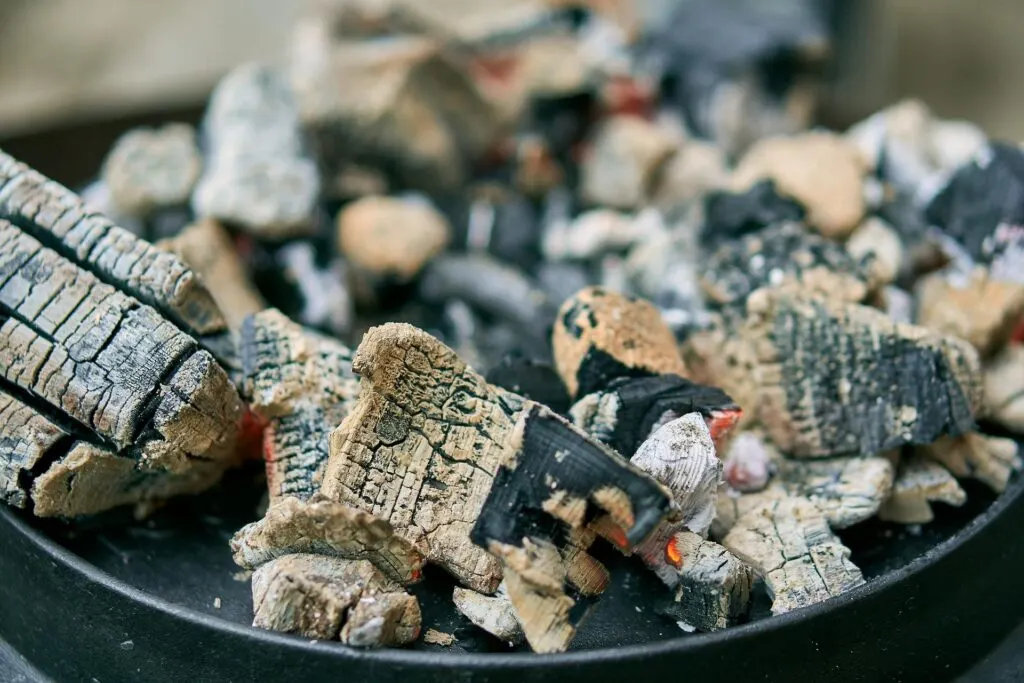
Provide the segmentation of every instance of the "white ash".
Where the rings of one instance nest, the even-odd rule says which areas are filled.
[[[512,604],[507,595],[503,581],[495,594],[490,596],[468,589],[456,587],[453,593],[453,601],[457,610],[479,628],[505,642],[517,644],[522,642],[524,638],[522,628],[517,619]]]
[[[765,488],[773,472],[772,455],[759,436],[750,432],[743,432],[734,438],[724,459],[724,475],[726,483],[734,490],[746,493],[756,492]]]
[[[706,537],[714,516],[717,492],[722,476],[722,464],[717,456],[711,434],[703,417],[697,413],[690,413],[667,424],[656,431],[641,445],[631,460],[632,464],[653,476],[670,490],[681,511],[681,525],[695,533]]]
[[[286,274],[300,291],[304,305],[298,313],[299,322],[309,326],[325,328],[337,335],[348,333],[354,318],[353,301],[346,285],[347,278],[347,267],[343,261],[336,259],[325,268],[316,265],[314,248],[309,242],[297,241],[284,246],[279,252]]]
[[[111,202],[120,214],[145,219],[159,209],[186,205],[200,174],[202,163],[194,129],[188,124],[170,124],[158,129],[132,129],[117,140],[105,159],[102,172],[103,181],[109,190]]]

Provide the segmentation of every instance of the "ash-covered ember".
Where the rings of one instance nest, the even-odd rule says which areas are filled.
[[[784,490],[791,495],[805,498],[815,504],[825,516],[833,529],[844,529],[875,516],[883,502],[889,499],[893,487],[894,471],[888,459],[880,457],[835,457],[821,460],[794,460],[783,458],[777,459],[778,480]]]
[[[759,418],[770,438],[782,451],[794,457],[824,457],[848,454],[872,454],[909,444],[928,444],[945,434],[962,434],[972,431],[982,404],[981,370],[976,351],[963,340],[930,332],[924,328],[895,324],[883,313],[866,307],[819,298],[796,296],[783,291],[762,291],[747,304],[751,315],[741,333],[757,353],[759,384]]]
[[[727,485],[738,492],[751,493],[764,489],[772,475],[774,468],[772,455],[760,437],[750,432],[743,432],[733,439],[724,458],[723,474]]]
[[[627,457],[632,457],[641,443],[652,435],[658,428],[679,417],[696,412],[704,419],[714,441],[717,445],[738,421],[742,411],[730,397],[720,389],[695,383],[677,375],[667,374],[648,377],[621,377],[610,382],[605,389],[582,397],[569,409],[569,415],[576,426]]]
[[[272,500],[291,495],[305,500],[318,491],[329,454],[330,435],[352,408],[358,396],[358,381],[352,370],[352,351],[336,340],[301,327],[276,310],[270,309],[247,318],[242,328],[240,342],[243,365],[243,390],[252,410],[267,424],[264,436],[264,452],[268,487]]]
[[[691,532],[682,531],[672,536],[669,554],[678,559],[678,578],[672,601],[660,607],[660,611],[675,620],[679,620],[702,632],[709,632],[723,629],[741,622],[747,616],[754,584],[755,576],[753,569],[722,546]]]
[[[620,377],[633,377],[664,373],[686,375],[685,366],[679,354],[674,336],[653,304],[635,297],[626,296],[598,287],[590,287],[579,292],[562,304],[555,321],[552,343],[556,367],[571,395],[580,396],[605,388],[610,381]]]
[[[773,599],[772,614],[781,614],[828,599],[865,583],[860,570],[849,560],[850,552],[831,531],[825,517],[813,503],[804,499],[788,497],[759,507],[739,518],[722,542],[723,546],[753,567],[763,579]]]

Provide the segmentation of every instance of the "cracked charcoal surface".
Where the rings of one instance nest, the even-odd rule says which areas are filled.
[[[253,577],[254,626],[298,635],[319,640],[339,640],[354,647],[382,647],[408,645],[419,636],[421,615],[417,601],[383,576],[366,560],[348,560],[320,555],[296,554],[275,559],[255,570]]]
[[[516,355],[510,355],[505,357],[494,367],[489,370],[486,375],[487,382],[546,406],[556,413],[564,415],[568,413],[570,406],[570,398],[555,369],[549,364]]]
[[[891,495],[880,508],[878,515],[882,520],[906,524],[924,524],[930,522],[935,518],[931,503],[939,502],[958,507],[966,503],[966,494],[949,471],[940,464],[920,454],[902,455],[897,469]]]
[[[202,168],[202,158],[198,148],[194,128],[185,124],[169,124],[159,129],[134,129],[121,136],[113,146],[104,162],[102,177],[110,191],[111,199],[118,213],[144,219],[159,209],[186,205]]]
[[[773,598],[772,614],[780,614],[823,601],[863,584],[864,580],[860,570],[849,561],[849,551],[830,530],[826,519],[813,503],[799,498],[785,498],[759,507],[740,518],[722,542],[723,546],[755,568],[764,580]]]
[[[674,600],[661,607],[660,611],[675,620],[680,620],[695,627],[698,631],[705,632],[720,630],[738,623],[745,618],[749,609],[754,580],[753,569],[722,546],[691,532],[683,531],[673,537],[674,546],[682,559],[682,565],[678,571],[678,586],[674,595]]]
[[[588,287],[564,302],[558,312],[552,338],[552,344],[556,367],[571,395],[580,396],[605,388],[611,380],[621,377],[647,376],[664,373],[686,375],[686,369],[679,353],[674,335],[664,322],[657,308],[647,301],[613,292],[600,287]]]
[[[802,206],[794,200],[779,195],[770,179],[755,184],[745,192],[735,193],[720,191],[709,194],[705,200],[705,218],[701,230],[701,240],[705,247],[710,247],[755,233],[767,227],[783,223],[797,223],[803,220],[805,212]]]
[[[231,544],[235,563],[246,569],[254,569],[276,558],[297,553],[311,553],[353,560],[368,559],[391,580],[406,584],[420,579],[424,557],[406,541],[396,535],[390,525],[368,513],[327,500],[318,495],[308,501],[287,497],[273,502],[264,518],[241,529],[233,538]]]
[[[762,292],[748,307],[752,314],[743,333],[758,355],[760,419],[776,447],[794,457],[821,457],[858,454],[870,455],[908,444],[928,444],[944,434],[961,434],[974,429],[974,413],[982,408],[980,366],[975,349],[961,340],[936,334],[922,328],[894,323],[883,313],[865,307],[812,298],[798,298],[782,292]]]
[[[891,463],[885,458],[878,457],[856,458],[841,457],[822,460],[804,461],[781,458],[776,461],[779,482],[790,495],[808,499],[820,509],[833,529],[843,529],[873,517],[888,498],[893,488],[894,471]]]
[[[568,413],[576,426],[623,455],[631,457],[643,441],[650,437],[655,429],[670,420],[697,411],[712,426],[719,419],[726,419],[740,409],[725,392],[717,388],[699,384],[675,375],[667,374],[651,377],[621,378],[611,381],[605,390],[586,395],[577,401]]]
[[[268,310],[246,319],[241,332],[241,350],[244,378],[244,391],[253,411],[268,423],[264,436],[268,487],[272,500],[288,495],[306,499],[318,491],[329,454],[330,435],[351,410],[358,396],[358,381],[352,370],[352,352],[338,341],[303,328],[276,310]]]
[[[224,317],[213,298],[193,272],[175,256],[157,248],[116,226],[105,217],[92,211],[72,192],[4,153],[0,149],[0,219],[9,220],[29,235],[106,283],[154,308],[197,339],[221,361],[232,362],[233,349]]]
[[[362,382],[360,401],[331,438],[331,454],[322,490],[327,497],[370,512],[391,523],[398,533],[471,589],[493,593],[502,577],[516,571],[520,577],[510,580],[509,593],[532,646],[563,650],[573,632],[567,620],[573,601],[564,595],[565,569],[552,541],[563,542],[566,527],[581,528],[589,515],[603,509],[633,542],[646,536],[670,510],[667,493],[655,482],[542,406],[487,384],[449,349],[421,330],[405,324],[391,323],[368,331],[352,363]],[[530,614],[539,581],[562,598],[552,598],[565,618],[553,626],[544,614]],[[549,559],[547,546],[557,554]]]
[[[861,302],[876,285],[871,280],[870,260],[856,261],[840,244],[811,232],[799,224],[786,223],[769,227],[720,246],[709,255],[701,274],[701,283],[709,304],[724,307],[742,306],[751,293],[762,287],[779,285],[785,282],[797,283],[806,291],[811,291],[843,301]]]
[[[15,420],[4,426],[5,437],[14,447],[0,457],[7,499],[28,506],[30,488],[37,514],[72,516],[97,512],[116,505],[200,490],[213,484],[235,459],[234,448],[243,406],[223,369],[197,342],[152,308],[111,286],[10,223],[0,219],[0,389]],[[33,209],[17,202],[20,194],[35,179],[30,173],[4,185],[8,204],[50,221],[60,202]],[[139,241],[136,253],[156,251],[149,245]],[[67,485],[62,493],[52,485],[60,479]],[[18,431],[17,419],[27,428]]]
[[[929,223],[939,227],[948,235],[963,245],[972,257],[984,263],[992,263],[1003,258],[1012,258],[1019,272],[1020,257],[1013,255],[1015,239],[1011,233],[1002,233],[999,226],[1024,226],[1024,154],[1019,147],[994,142],[988,150],[973,161],[959,168],[947,184],[929,204],[925,214]]]

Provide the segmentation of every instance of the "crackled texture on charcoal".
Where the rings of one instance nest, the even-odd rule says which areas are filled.
[[[723,546],[754,567],[763,578],[773,598],[772,613],[779,614],[820,602],[863,584],[864,580],[860,570],[849,561],[850,552],[830,530],[826,518],[812,502],[798,498],[786,498],[757,508],[740,518],[722,542]]]
[[[687,374],[678,350],[674,336],[663,320],[658,310],[649,302],[596,287],[588,287],[563,303],[556,318],[552,341],[556,366],[571,395],[583,395],[604,388],[610,380],[625,376],[643,376],[662,373]]]
[[[244,63],[221,80],[211,97],[203,124],[206,147],[206,167],[192,197],[192,206],[197,216],[213,218],[238,226],[264,239],[284,239],[313,232],[320,182],[316,163],[305,153],[296,105],[285,75],[273,67]]]
[[[1016,433],[1024,433],[1024,346],[1011,343],[985,365],[984,376],[985,417]]]
[[[674,419],[690,413],[698,412],[706,422],[716,442],[727,433],[740,417],[741,410],[726,393],[717,388],[699,384],[675,375],[668,374],[649,377],[624,377],[613,380],[604,389],[582,397],[571,407],[569,414],[575,425],[592,436],[627,457],[632,456],[641,443],[652,435],[655,430]]]
[[[942,465],[920,454],[913,454],[900,459],[890,497],[885,502],[878,511],[879,518],[886,521],[907,524],[923,524],[932,521],[934,517],[931,503],[940,502],[959,507],[966,502],[966,494],[949,471]]]
[[[875,286],[869,268],[873,256],[863,260],[854,259],[841,245],[811,232],[797,223],[782,223],[744,236],[737,240],[724,243],[710,254],[701,272],[701,286],[709,302],[723,307],[742,306],[752,292],[763,287],[787,284],[798,286],[803,291],[842,301],[861,302]]]
[[[591,503],[612,514],[631,537],[644,537],[668,510],[668,497],[656,483],[543,407],[491,386],[462,362],[451,350],[426,333],[406,324],[389,324],[369,330],[357,351],[353,366],[362,378],[360,401],[331,438],[331,459],[322,486],[327,497],[365,509],[391,522],[398,532],[423,549],[428,559],[446,568],[467,586],[483,592],[493,592],[502,574],[496,558],[483,550],[495,541],[517,545],[528,535],[549,536],[562,522],[579,528]]]
[[[736,190],[744,190],[763,178],[772,178],[781,194],[793,197],[807,208],[807,221],[827,237],[841,239],[847,237],[859,224],[865,212],[862,183],[868,165],[857,148],[836,134],[823,132],[809,132],[798,136],[765,138],[755,143],[739,162],[730,182]]]
[[[187,332],[193,334],[222,360],[230,359],[233,351],[225,320],[214,299],[193,271],[175,256],[135,237],[106,218],[89,210],[78,197],[70,191],[0,151],[0,218],[11,220],[32,237],[103,281],[155,308]]]
[[[526,639],[534,651],[542,653],[563,651],[575,634],[575,628],[570,622],[570,611],[575,604],[564,592],[566,574],[557,549],[549,542],[536,542],[526,539],[520,547],[493,542],[489,550],[502,559],[505,575],[505,583],[517,620],[522,626]]]
[[[272,499],[284,496],[306,499],[318,491],[329,455],[330,435],[350,411],[358,396],[358,381],[352,370],[352,352],[340,342],[301,327],[276,310],[269,309],[247,319],[242,327],[241,342],[245,393],[252,410],[267,423],[264,446],[269,491]]]
[[[968,275],[956,273],[935,273],[924,276],[917,284],[917,323],[937,332],[962,338],[973,344],[980,354],[987,356],[1001,349],[1009,339],[1024,310],[1024,284],[994,279],[986,268],[978,267]]]
[[[284,498],[271,505],[263,519],[243,527],[231,541],[235,563],[248,570],[281,556],[297,553],[312,553],[350,559],[368,559],[391,579],[403,583],[410,583],[419,580],[424,558],[410,543],[397,535],[389,524],[361,510],[328,500],[319,495],[306,502],[294,498]]]
[[[25,508],[29,502],[29,489],[33,472],[40,473],[54,461],[59,460],[72,442],[74,437],[29,406],[6,393],[0,393],[0,500],[16,507]]]
[[[522,642],[524,636],[520,625],[516,618],[513,606],[506,593],[500,590],[497,594],[490,596],[456,586],[453,593],[453,601],[457,610],[479,628],[507,643],[516,644]]]
[[[202,168],[202,158],[198,149],[194,128],[185,124],[170,124],[158,129],[133,129],[119,138],[104,161],[102,176],[110,192],[111,199],[118,213],[143,218],[162,208],[186,205]]]
[[[421,615],[417,600],[382,575],[370,562],[318,555],[296,554],[274,559],[255,570],[252,581],[255,626],[321,640],[340,639],[347,644],[357,647],[382,647],[406,645],[418,637],[421,626]]]
[[[720,486],[717,497],[715,518],[710,528],[710,537],[717,540],[724,538],[733,527],[738,519],[764,505],[786,498],[790,497],[785,488],[781,483],[773,479],[766,487],[759,491],[750,493],[742,493],[726,485]]]
[[[969,477],[981,481],[997,492],[1003,492],[1012,473],[1022,467],[1017,444],[1013,439],[986,436],[973,431],[959,436],[946,436],[933,443],[918,447],[921,453],[945,466],[951,473],[958,477]]]
[[[223,313],[228,327],[237,333],[246,317],[266,308],[266,303],[251,281],[228,232],[217,221],[206,219],[188,226],[173,238],[160,242],[157,246],[175,254],[185,263],[200,275]]]
[[[122,455],[139,458],[141,465],[181,473],[197,460],[230,462],[243,406],[221,367],[191,338],[151,308],[107,285],[7,222],[0,220],[0,374],[11,386],[31,397],[30,403],[46,414],[61,414],[85,434]]]
[[[758,364],[755,349],[737,334],[735,321],[715,314],[708,328],[690,333],[680,347],[690,378],[705,385],[721,387],[743,410],[739,417],[736,428],[740,429],[756,421],[758,416],[759,392],[756,370]]]
[[[821,460],[790,460],[782,457],[775,461],[778,471],[778,479],[783,488],[793,496],[806,498],[815,504],[825,516],[832,528],[842,529],[873,517],[892,491],[894,474],[892,464],[884,457],[837,457]]]
[[[943,434],[961,434],[974,428],[974,415],[982,406],[980,366],[976,351],[961,339],[942,336],[919,327],[895,323],[882,312],[866,307],[763,290],[748,301],[749,318],[743,334],[758,355],[759,417],[774,445],[792,457],[822,457],[847,454],[873,454],[907,444],[930,443]]]
[[[735,624],[745,617],[749,608],[751,594],[755,577],[752,568],[720,545],[691,532],[681,531],[673,537],[671,551],[678,560],[678,581],[673,602],[662,608],[663,612],[674,619],[682,621],[702,632],[716,631]]]

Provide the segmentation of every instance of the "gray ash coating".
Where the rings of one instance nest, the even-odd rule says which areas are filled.
[[[798,223],[789,222],[771,226],[721,245],[710,254],[701,275],[702,284],[708,296],[708,304],[712,307],[742,306],[751,292],[766,286],[779,284],[788,279],[803,281],[810,271],[820,269],[868,287],[869,281],[867,266],[869,262],[856,260],[841,245],[810,231]]]

